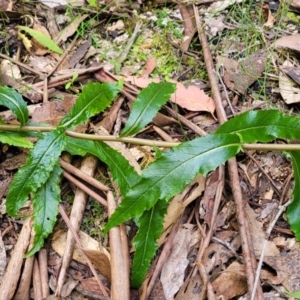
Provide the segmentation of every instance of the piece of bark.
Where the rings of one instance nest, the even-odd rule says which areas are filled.
[[[12,299],[16,289],[20,275],[23,262],[23,257],[27,250],[29,244],[30,236],[32,228],[32,218],[28,218],[24,223],[20,234],[17,242],[12,253],[12,255],[0,285],[0,291],[1,299],[9,300]]]

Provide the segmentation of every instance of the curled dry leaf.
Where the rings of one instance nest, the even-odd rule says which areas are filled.
[[[213,99],[206,95],[203,90],[201,90],[195,86],[192,85],[186,88],[181,82],[177,82],[173,80],[169,81],[176,84],[176,93],[172,94],[170,100],[178,105],[191,111],[206,111],[212,114],[215,109],[215,105]],[[157,79],[139,78],[132,76],[129,77],[125,78],[125,81],[130,82],[135,85],[141,88],[145,88],[152,82],[161,82]]]
[[[270,28],[274,26],[275,20],[274,16],[272,14],[270,9],[269,8],[268,4],[264,4],[262,8],[263,8],[263,15],[266,17],[264,18],[268,21],[262,26],[264,27],[268,27]]]

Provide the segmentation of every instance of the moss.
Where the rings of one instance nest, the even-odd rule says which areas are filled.
[[[294,13],[292,12],[287,12],[287,19],[293,22],[295,25],[299,25],[300,23],[299,17]]]

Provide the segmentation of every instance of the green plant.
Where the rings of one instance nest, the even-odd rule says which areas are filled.
[[[73,85],[75,80],[77,79],[79,75],[77,73],[73,75],[71,79],[67,84],[66,82],[65,89],[67,90]]]
[[[85,135],[86,139],[70,137],[79,135],[69,130],[109,106],[121,89],[122,83],[109,83],[105,84],[91,83],[84,88],[75,105],[57,127],[46,133],[31,150],[25,165],[19,169],[10,187],[6,202],[8,214],[15,215],[26,201],[29,194],[33,195],[32,200],[34,211],[34,228],[36,233],[33,247],[26,255],[30,255],[39,250],[48,234],[52,231],[56,218],[60,194],[59,185],[61,170],[58,164],[58,158],[63,150],[82,156],[88,153],[95,155],[108,166],[112,174],[114,181],[118,183],[123,199],[121,203],[106,225],[105,233],[113,227],[132,218],[136,219],[139,230],[134,239],[135,253],[132,266],[132,286],[137,287],[141,284],[157,248],[156,241],[163,230],[163,219],[170,199],[178,193],[200,173],[204,175],[213,170],[238,153],[244,148],[260,149],[259,145],[250,145],[245,143],[269,142],[278,138],[290,140],[300,139],[300,119],[294,116],[287,116],[276,110],[258,111],[251,111],[235,117],[221,126],[215,133],[182,143],[167,152],[157,152],[157,159],[143,170],[142,174],[138,175],[122,155],[102,141],[96,141],[97,136]],[[128,141],[142,144],[149,143],[155,145],[154,141],[142,141],[123,137],[136,134],[148,124],[174,91],[175,85],[168,83],[153,83],[141,91],[133,105],[129,119],[120,137],[116,137],[115,141]],[[288,151],[291,158],[294,171],[295,183],[293,194],[293,201],[287,212],[289,223],[297,238],[300,239],[300,170],[300,145],[271,145],[265,145],[269,149],[280,149]],[[0,93],[0,103],[10,107],[18,117],[23,126],[26,122],[27,109],[19,95],[15,94],[8,88],[1,88]],[[15,135],[28,132],[30,128],[6,125],[0,125],[1,136],[6,135],[7,130],[18,130]],[[175,144],[163,144],[170,147]],[[49,131],[50,127],[43,130]]]

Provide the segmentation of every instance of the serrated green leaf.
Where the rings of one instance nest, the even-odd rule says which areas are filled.
[[[63,52],[61,48],[49,37],[45,35],[39,31],[35,30],[25,26],[18,26],[19,29],[24,31],[34,38],[36,41],[42,45],[47,48],[51,51],[55,52],[59,54],[63,54]]]
[[[288,206],[287,211],[287,215],[289,224],[295,235],[298,241],[300,240],[300,152],[298,151],[290,151],[292,152],[288,152],[292,160],[293,169],[294,175],[294,182],[293,199],[292,203]]]
[[[2,105],[10,109],[17,117],[22,126],[28,121],[28,109],[26,103],[23,99],[22,96],[13,89],[6,86],[2,86],[1,88],[0,86],[0,105]]]
[[[120,91],[122,87],[122,82],[120,81],[116,83],[103,83],[101,84],[97,82],[88,84],[84,87],[82,92],[78,98],[76,102],[65,118],[60,122],[60,126],[61,126],[67,129],[78,125],[87,121],[91,117],[100,112],[104,111],[112,102]]]
[[[226,162],[230,158],[236,155],[241,150],[240,140],[238,136],[233,134],[226,134],[218,135],[214,134],[199,138],[197,138],[192,141],[182,143],[168,152],[163,154],[147,168],[143,171],[141,180],[125,195],[119,206],[109,220],[104,231],[106,232],[111,228],[136,216],[141,215],[144,211],[149,209],[154,206],[158,199],[168,200],[173,196],[182,191],[184,187],[192,181],[199,172],[204,175],[208,172],[213,170],[221,164]]]
[[[268,142],[277,138],[290,139],[300,139],[300,119],[297,117],[284,115],[280,111],[276,110],[264,110],[260,111],[250,111],[235,117],[220,126],[216,132],[218,134],[229,133],[233,133],[238,134],[241,138],[242,143]]]
[[[33,246],[27,254],[26,252],[26,257],[30,256],[37,252],[44,245],[44,241],[53,230],[58,212],[58,206],[60,202],[60,189],[59,184],[61,179],[60,177],[62,170],[57,162],[47,181],[35,192],[32,200],[34,212],[33,213],[34,220],[33,225],[35,233],[34,239]]]
[[[79,155],[83,156],[89,153],[97,157],[102,161],[107,164],[112,174],[114,181],[118,183],[122,196],[135,184],[139,181],[140,177],[126,159],[118,152],[114,149],[109,146],[105,143],[101,141],[97,141],[81,140],[69,137],[68,138],[68,142],[65,148],[65,150],[69,152],[73,155]]]
[[[57,128],[57,129],[44,135],[43,139],[39,140],[29,154],[25,165],[21,167],[11,183],[7,197],[6,204],[7,213],[12,216],[16,214],[20,208],[24,205],[30,192],[35,192],[46,182],[58,159],[67,142],[66,137],[62,128]]]
[[[27,148],[32,148],[33,146],[33,144],[25,138],[18,133],[14,132],[0,132],[0,142],[10,145],[18,147]]]
[[[133,261],[132,268],[131,283],[132,287],[138,288],[141,285],[147,271],[158,247],[156,240],[158,239],[163,231],[163,226],[164,216],[167,210],[168,204],[166,201],[158,201],[152,208],[144,212],[138,221],[139,229],[133,241],[133,244],[135,248],[135,253]]]
[[[135,134],[145,127],[155,116],[161,107],[163,105],[170,99],[171,94],[175,92],[175,84],[164,82],[158,83],[151,83],[145,88],[141,91],[136,99],[133,104],[131,113],[127,122],[120,136],[122,137]]]

